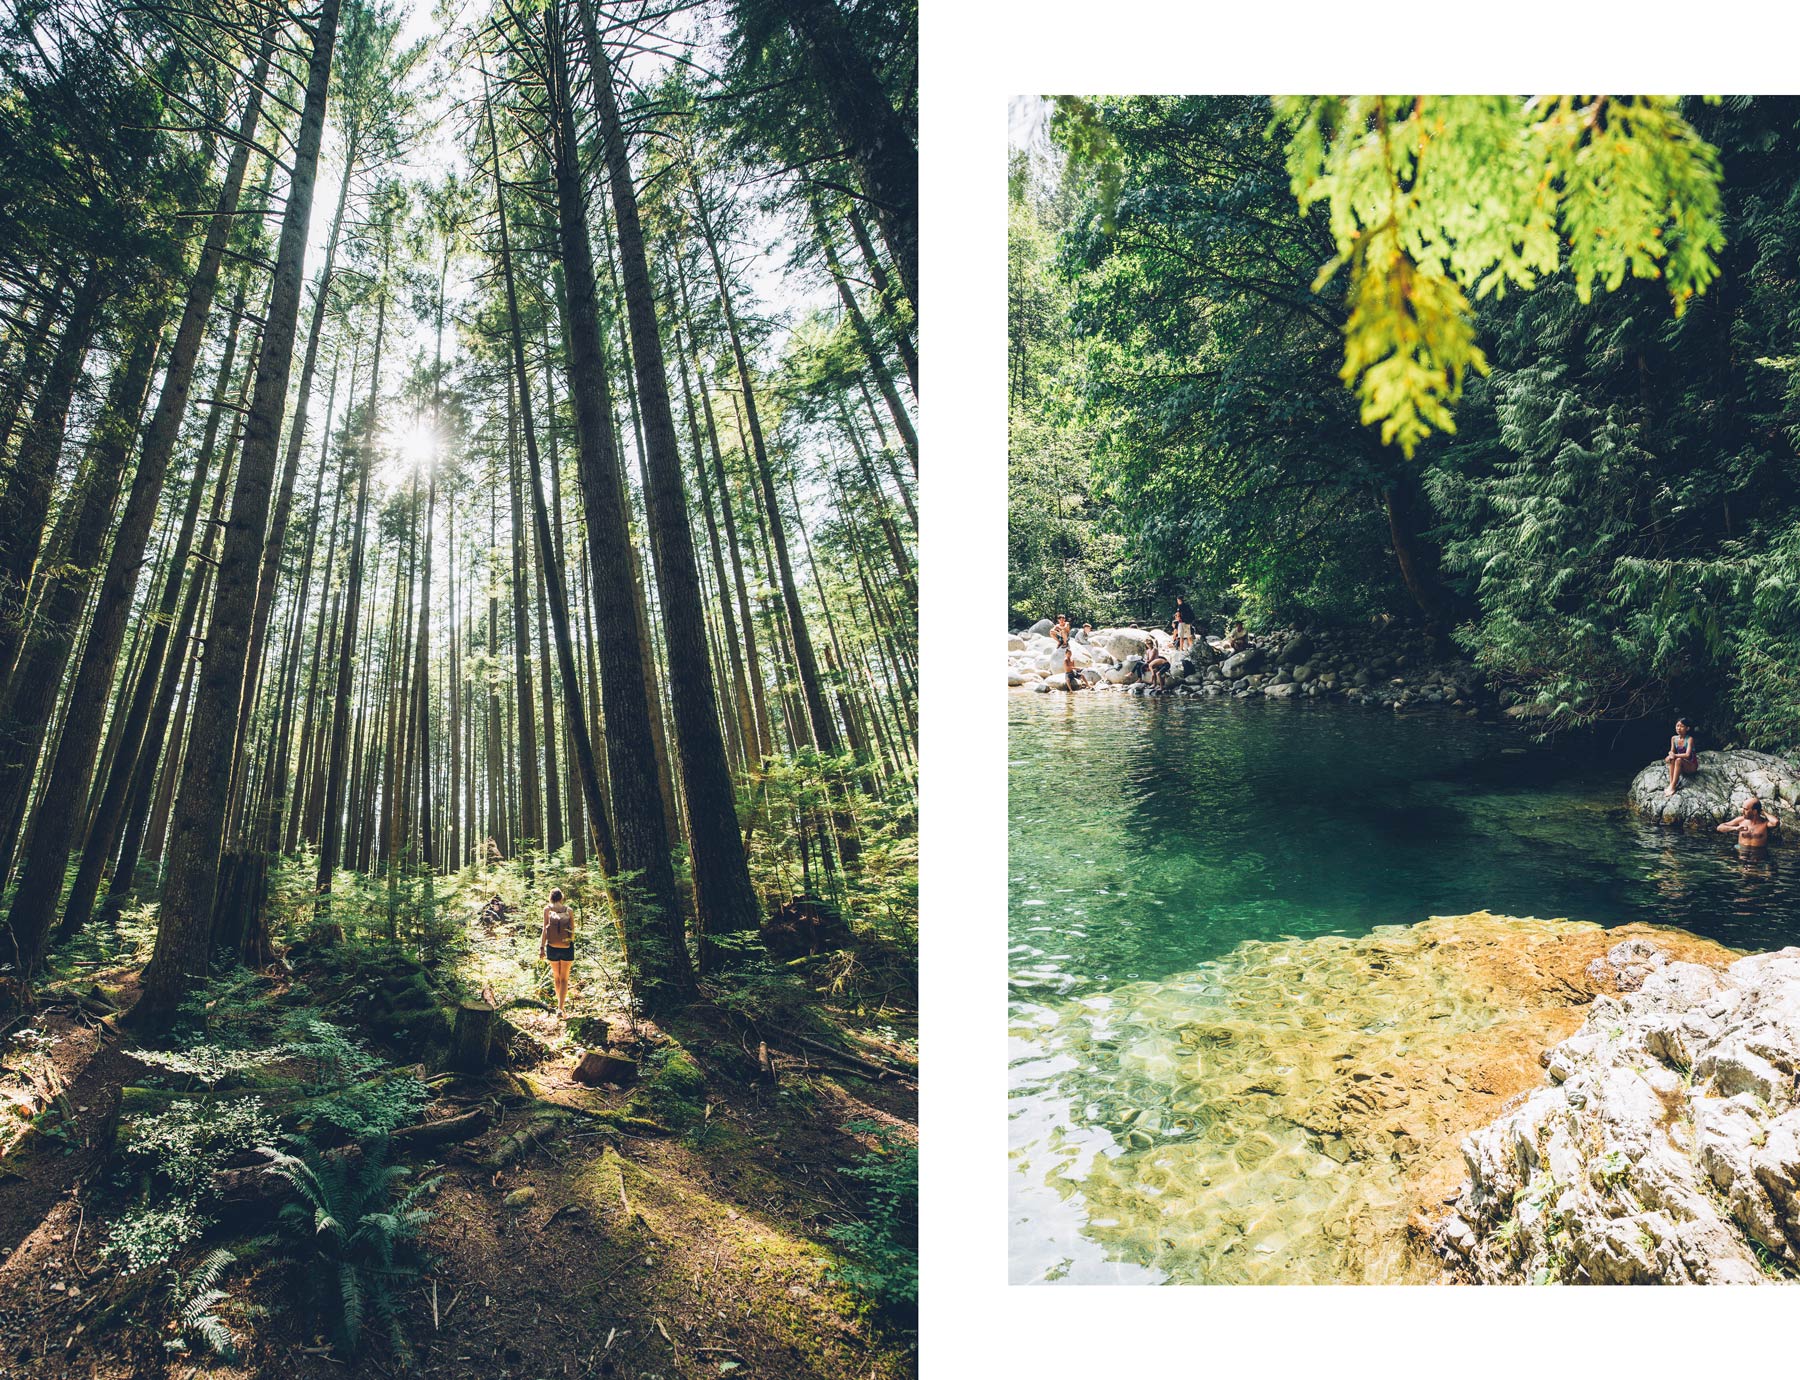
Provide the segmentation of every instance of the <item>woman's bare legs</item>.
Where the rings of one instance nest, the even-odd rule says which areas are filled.
[[[557,997],[559,1017],[563,1015],[567,992],[570,970],[572,965],[570,961],[552,960],[551,964],[553,979]]]

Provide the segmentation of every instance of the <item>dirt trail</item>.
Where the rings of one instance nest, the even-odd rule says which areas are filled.
[[[910,1138],[917,1094],[902,1082],[861,1077],[799,1057],[781,1060],[778,1086],[728,1079],[701,1056],[705,1087],[692,1105],[675,1105],[667,1129],[646,1134],[644,1090],[584,1087],[570,1077],[577,1053],[554,1017],[526,1008],[509,1014],[553,1052],[533,1066],[446,1085],[428,1118],[486,1105],[494,1117],[481,1137],[431,1151],[442,1175],[425,1235],[432,1268],[408,1289],[403,1304],[418,1373],[444,1377],[744,1377],[897,1380],[915,1373],[910,1339],[876,1323],[832,1272],[831,1226],[857,1218],[860,1190],[841,1173],[875,1143],[848,1124],[891,1125]],[[56,1030],[58,1071],[80,1113],[68,1139],[38,1134],[0,1163],[0,1380],[147,1377],[307,1380],[402,1373],[379,1343],[348,1364],[333,1358],[276,1244],[245,1250],[222,1284],[231,1297],[220,1313],[244,1350],[236,1365],[170,1352],[151,1320],[168,1316],[166,1269],[128,1280],[98,1254],[105,1224],[87,1180],[107,1172],[102,1147],[119,1086],[141,1072],[116,1037],[66,1023]]]

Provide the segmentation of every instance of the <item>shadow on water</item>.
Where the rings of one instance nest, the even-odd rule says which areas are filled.
[[[1015,1184],[1014,1278],[1135,1278],[1082,1238],[1080,1197],[1065,1188],[1086,1157],[1107,1152],[1109,1136],[1078,1124],[1084,1061],[1105,1056],[1057,1046],[1048,1033],[1071,1002],[1105,1003],[1109,988],[1187,974],[1249,940],[1366,934],[1372,927],[1479,910],[1620,924],[1636,921],[1677,926],[1742,949],[1768,949],[1800,941],[1800,857],[1779,846],[1767,859],[1741,859],[1728,838],[1641,822],[1622,803],[1629,778],[1656,754],[1638,738],[1538,745],[1511,728],[1438,713],[1404,716],[1339,704],[1155,700],[1100,695],[1015,695],[1010,702],[1010,930],[1015,1166],[1031,1182]],[[1045,1156],[1060,1164],[1061,1193],[1046,1189]]]

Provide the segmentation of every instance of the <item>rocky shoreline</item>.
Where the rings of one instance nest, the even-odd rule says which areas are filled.
[[[1508,691],[1494,692],[1471,662],[1439,657],[1428,636],[1416,629],[1399,626],[1365,631],[1293,627],[1259,633],[1239,652],[1199,636],[1190,648],[1178,652],[1169,633],[1132,626],[1100,628],[1071,643],[1084,688],[1121,691],[1139,696],[1191,698],[1331,698],[1399,711],[1435,707],[1473,715],[1501,713],[1515,719],[1536,718],[1543,710]],[[1062,651],[1050,634],[1048,619],[1008,636],[1008,685],[1031,692],[1068,691]],[[1144,650],[1152,636],[1170,661],[1166,688],[1149,684],[1144,677]]]
[[[1657,935],[1620,942],[1594,965],[1597,985],[1616,989],[1595,997],[1581,1029],[1543,1054],[1548,1080],[1463,1144],[1467,1175],[1453,1211],[1433,1228],[1429,1239],[1455,1279],[1489,1283],[1755,1283],[1794,1277],[1800,1258],[1800,948],[1748,955],[1724,967],[1675,959]]]
[[[1480,1138],[1546,1082],[1543,1050],[1579,1035],[1585,1014],[1641,976],[1635,957],[1613,965],[1608,955],[1658,950],[1701,972],[1725,968],[1737,953],[1678,930],[1477,914],[1378,927],[1367,935],[1248,942],[1196,971],[1126,985],[1065,1010],[1055,1041],[1082,1066],[1108,1070],[1082,1086],[1082,1119],[1109,1134],[1115,1147],[1059,1188],[1083,1196],[1090,1235],[1113,1256],[1179,1283],[1433,1283],[1459,1279],[1434,1243],[1465,1175],[1464,1145]]]

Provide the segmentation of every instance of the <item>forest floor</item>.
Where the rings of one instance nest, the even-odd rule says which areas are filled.
[[[803,1377],[901,1380],[916,1369],[912,1334],[884,1319],[840,1277],[846,1258],[831,1229],[865,1219],[868,1200],[853,1171],[915,1141],[916,1091],[910,1073],[912,1003],[884,998],[857,1010],[824,998],[808,1005],[815,1047],[769,1035],[775,1079],[743,1077],[744,1058],[712,1048],[698,1026],[679,1043],[624,1009],[616,986],[578,961],[569,1014],[589,1041],[608,1022],[607,1050],[637,1058],[644,1074],[633,1087],[587,1086],[572,1077],[583,1047],[553,1012],[513,1004],[510,1066],[473,1077],[433,1077],[424,1121],[482,1110],[484,1131],[410,1158],[441,1181],[426,1197],[425,1269],[395,1296],[417,1373],[450,1377]],[[307,1281],[265,1223],[221,1221],[171,1262],[189,1268],[205,1248],[225,1243],[238,1255],[217,1285],[226,1296],[214,1310],[237,1344],[234,1363],[182,1347],[167,1265],[128,1274],[104,1246],[125,1201],[112,1148],[121,1089],[147,1073],[117,1022],[71,1000],[95,981],[105,996],[129,1004],[131,968],[84,969],[47,988],[42,1010],[23,1028],[2,1032],[12,1048],[0,1089],[14,1111],[0,1125],[0,1378],[291,1377],[402,1374],[405,1362],[377,1340],[345,1360],[307,1302]],[[498,927],[470,924],[449,984],[499,1000],[546,983],[535,957],[535,925],[503,921]],[[329,992],[361,991],[314,954],[262,980],[273,1003],[322,1002]],[[371,1047],[398,1067],[414,1049],[374,1037]],[[470,916],[475,890],[454,900],[451,913]]]

